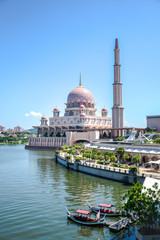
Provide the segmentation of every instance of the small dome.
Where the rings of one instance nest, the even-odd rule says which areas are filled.
[[[86,114],[85,113],[81,113],[80,116],[81,117],[86,117]]]
[[[48,119],[44,116],[42,116],[41,120],[46,120]]]
[[[56,106],[53,111],[55,112],[59,112],[59,110]]]
[[[69,94],[67,99],[67,103],[84,103],[82,102],[89,103],[94,103],[94,98],[91,92],[87,89],[81,86],[78,87],[72,90]]]
[[[106,108],[104,108],[103,107],[102,112],[108,112]]]
[[[85,109],[85,107],[82,103],[80,106],[81,109]]]

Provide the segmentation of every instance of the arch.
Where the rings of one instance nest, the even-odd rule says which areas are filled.
[[[48,132],[45,132],[44,135],[44,137],[48,137]]]
[[[148,162],[148,157],[144,155],[143,157],[142,155],[141,162],[143,164],[145,163]]]
[[[156,161],[157,159],[156,155],[155,157],[154,155],[151,159],[152,161]]]
[[[78,140],[73,142],[73,144],[80,143],[91,143],[89,141],[85,140],[81,139],[83,140]]]
[[[53,137],[54,136],[54,132],[53,130],[50,134],[50,137]]]
[[[57,132],[56,137],[61,137],[61,136],[60,132]]]

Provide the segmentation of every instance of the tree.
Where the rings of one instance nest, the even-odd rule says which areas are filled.
[[[117,152],[118,162],[118,167],[120,162],[121,161],[119,161],[122,156],[124,155],[125,151],[123,147],[119,147],[116,151]]]
[[[151,188],[147,189],[142,185],[138,182],[134,183],[132,187],[123,197],[124,200],[128,199],[122,207],[125,213],[131,213],[138,217],[138,225],[143,228],[150,228],[154,224],[160,219],[160,211],[159,206],[160,192],[160,188],[158,191],[158,183],[156,183],[152,186],[152,190]]]
[[[115,140],[120,141],[122,141],[126,138],[122,136],[120,137],[119,137]]]
[[[131,157],[127,154],[124,154],[122,157],[123,160],[125,161],[129,159]]]
[[[153,130],[153,128],[149,127],[148,126],[145,130],[148,132],[152,132]]]
[[[112,152],[108,151],[107,150],[104,154],[106,160],[110,160],[111,157],[116,155]]]
[[[111,156],[110,159],[111,162],[113,162],[117,161],[117,157],[115,156]]]
[[[140,162],[141,156],[137,154],[132,157],[132,162],[137,164],[137,169],[138,167]]]
[[[159,137],[154,140],[152,141],[155,143],[160,144],[160,137]]]

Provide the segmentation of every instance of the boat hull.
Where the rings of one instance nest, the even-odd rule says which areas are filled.
[[[103,226],[104,224],[104,220],[99,220],[98,222],[98,220],[94,222],[81,221],[75,218],[74,215],[70,215],[72,214],[68,215],[67,215],[69,219],[79,224],[90,226]]]
[[[100,215],[104,216],[113,217],[121,216],[121,213],[117,212],[113,213],[109,213],[103,212],[100,211]],[[99,209],[97,208],[92,207],[92,208],[89,209],[95,213],[98,213],[99,211]]]

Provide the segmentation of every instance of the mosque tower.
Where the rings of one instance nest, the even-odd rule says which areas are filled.
[[[117,37],[115,41],[114,58],[114,63],[115,61],[114,68],[114,74],[113,93],[113,98],[112,117],[112,128],[123,128],[124,126],[124,116],[123,118],[124,113],[124,109],[122,105],[122,86],[120,74],[120,50],[118,44],[118,40]],[[112,137],[123,136],[123,130],[112,130]]]

